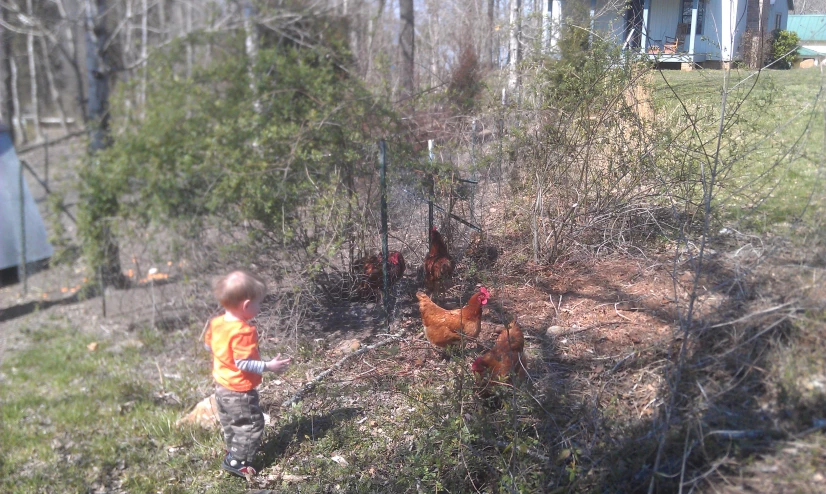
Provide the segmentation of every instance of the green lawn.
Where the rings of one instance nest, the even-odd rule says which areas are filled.
[[[761,229],[800,218],[803,213],[811,214],[823,205],[822,183],[826,156],[824,152],[824,96],[820,93],[824,77],[815,69],[767,70],[758,74],[740,70],[731,70],[728,85],[723,137],[720,148],[717,204],[723,207],[724,217],[730,221],[742,220],[744,224]],[[655,76],[653,100],[659,109],[658,124],[677,135],[670,149],[678,154],[712,162],[717,144],[716,137],[720,122],[724,71],[718,70],[700,70],[692,72],[662,71]],[[696,124],[696,132],[692,132],[691,120]],[[810,197],[815,202],[809,207]]]
[[[127,492],[243,492],[243,483],[227,478],[215,478],[223,443],[218,433],[189,428],[179,429],[174,424],[185,406],[177,402],[195,403],[193,381],[186,375],[175,381],[167,379],[162,386],[159,379],[147,379],[155,367],[155,358],[147,358],[147,351],[156,352],[148,334],[141,338],[146,343],[144,347],[127,347],[117,351],[115,341],[97,341],[61,323],[28,331],[31,347],[4,360],[0,371],[0,493],[56,492],[107,492],[117,487]],[[187,372],[182,368],[175,373]]]

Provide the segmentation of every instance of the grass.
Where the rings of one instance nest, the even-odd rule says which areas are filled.
[[[145,330],[141,336],[142,346],[125,346],[119,351],[117,341],[99,341],[58,321],[54,325],[27,332],[32,346],[8,358],[2,365],[0,440],[0,491],[12,493],[45,492],[244,492],[247,487],[244,481],[217,472],[224,446],[220,432],[173,425],[187,407],[201,398],[194,383],[206,378],[185,365],[173,369],[182,379],[159,382],[154,363],[174,346],[155,331]],[[537,407],[521,393],[500,392],[501,407],[489,407],[489,402],[474,396],[471,376],[464,358],[457,354],[434,374],[424,373],[414,379],[392,377],[401,370],[398,363],[380,377],[352,380],[353,369],[344,369],[339,377],[327,380],[300,404],[276,413],[277,427],[268,431],[258,457],[259,487],[287,489],[298,478],[303,492],[330,492],[333,485],[340,492],[406,492],[414,486],[429,492],[462,492],[469,484],[511,486],[522,492],[542,490],[547,482],[547,470],[530,452],[541,447],[535,421],[526,419]],[[329,365],[317,355],[295,366],[296,373]],[[399,355],[399,348],[389,347],[376,354],[374,358],[389,360]],[[267,407],[276,400],[262,389],[262,401]],[[188,333],[179,335],[187,340],[196,336]],[[519,414],[526,422],[512,420]]]
[[[725,123],[726,130],[721,143],[719,186],[716,202],[727,222],[763,231],[775,225],[794,222],[807,213],[810,219],[824,204],[820,184],[824,178],[824,96],[820,94],[824,79],[818,70],[766,70],[757,75],[752,72],[733,70],[729,78]],[[663,71],[655,78],[654,101],[664,117],[660,123],[676,134],[670,148],[679,151],[674,161],[683,159],[683,152],[702,162],[700,147],[713,157],[720,116],[724,72],[707,70],[689,72]],[[698,133],[682,132],[690,127],[688,116],[697,123]]]
[[[231,479],[215,479],[214,475],[220,462],[221,440],[218,434],[197,429],[178,429],[174,425],[183,408],[176,400],[192,403],[192,393],[184,378],[177,385],[170,380],[165,390],[135,370],[149,367],[145,348],[127,348],[114,352],[115,342],[93,341],[92,337],[57,322],[51,326],[28,331],[31,347],[3,361],[0,398],[0,491],[11,493],[46,492],[77,492],[122,490],[128,492],[241,492],[239,485]],[[87,346],[98,343],[94,351]]]

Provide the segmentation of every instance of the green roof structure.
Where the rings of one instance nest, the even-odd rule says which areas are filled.
[[[789,15],[786,30],[796,32],[801,42],[806,41],[826,41],[826,15]]]

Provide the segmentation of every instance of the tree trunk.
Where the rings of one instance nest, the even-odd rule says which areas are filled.
[[[429,87],[432,88],[436,86],[438,81],[438,77],[439,31],[439,1],[430,2],[429,9],[429,23],[428,21],[430,38],[430,66]]]
[[[125,59],[132,46],[132,21],[133,15],[132,4],[132,0],[125,0],[125,17],[124,21],[125,25],[124,32],[124,48],[123,50]],[[126,64],[130,64],[130,60],[126,59],[125,62]]]
[[[358,33],[357,29],[360,10],[360,3],[356,4],[355,0],[343,0],[343,15],[347,21],[348,25],[348,42],[351,53],[358,66],[360,61],[358,41]]]
[[[188,38],[186,45],[186,73],[187,79],[191,79],[192,75],[193,57],[193,47],[192,43]],[[187,3],[186,8],[185,35],[186,33],[187,38],[192,31],[192,10],[193,8],[191,3]]]
[[[146,98],[147,75],[148,23],[148,0],[142,0],[141,31],[142,35],[141,40],[141,61],[142,67],[140,91],[139,103],[140,105],[140,119],[143,120],[145,116]]]
[[[76,78],[75,84],[77,85],[76,91],[78,96],[77,103],[77,107],[80,111],[84,125],[88,119],[86,108],[87,104],[84,92],[84,76],[80,68],[78,57],[77,37],[75,37],[72,29],[73,23],[71,22],[64,5],[63,0],[53,0],[58,9],[61,20],[66,26],[66,36],[69,41],[68,45],[71,47],[71,51],[67,50],[62,42],[61,44],[57,38],[55,44],[71,68]]]
[[[495,0],[488,0],[487,13],[487,33],[485,39],[486,53],[489,57],[489,67],[494,69],[496,62],[496,57],[494,51],[494,47],[498,52],[498,46],[495,46],[494,40],[495,24]]]
[[[40,37],[39,40],[41,48],[43,65],[46,74],[48,86],[53,105],[58,114],[60,122],[61,128],[64,134],[68,133],[65,111],[61,96],[56,87],[47,45],[47,41],[44,37]]]
[[[165,41],[167,38],[166,8],[165,10],[166,4],[165,0],[158,0],[158,21],[161,41]]]
[[[510,98],[514,97],[518,89],[519,81],[518,65],[521,58],[521,46],[520,42],[521,34],[521,0],[511,0],[510,27],[509,54],[509,62],[508,91]]]
[[[11,34],[3,25],[5,22],[5,10],[0,8],[0,124],[6,125],[10,131],[12,142],[14,142],[13,115],[12,111],[11,84],[12,83],[10,62],[11,54]]]
[[[88,78],[88,104],[89,152],[92,156],[109,145],[109,110],[108,106],[109,90],[109,70],[104,61],[104,53],[107,37],[105,20],[103,16],[107,11],[106,0],[85,0],[86,6],[85,26],[86,30],[86,63]],[[103,284],[121,287],[126,286],[126,279],[122,273],[119,256],[119,247],[110,223],[111,219],[117,214],[118,201],[111,191],[100,189],[96,183],[85,184],[88,194],[82,202],[86,217],[85,223],[84,242],[90,250],[94,250],[95,268],[99,271]]]
[[[245,41],[245,48],[248,61],[248,68],[249,86],[254,99],[253,104],[255,113],[261,114],[261,103],[257,96],[257,92],[254,69],[257,60],[258,46],[258,39],[257,28],[254,21],[256,10],[252,0],[245,0],[243,7],[243,23],[246,36]]]
[[[108,146],[108,130],[109,116],[108,109],[109,87],[109,72],[103,60],[106,38],[106,28],[100,13],[106,12],[106,0],[86,0],[86,57],[88,90],[88,111],[90,139],[89,149],[92,154]]]
[[[12,125],[17,138],[24,142],[28,141],[24,123],[21,117],[21,108],[19,96],[18,71],[13,51],[10,46],[9,60],[11,83],[12,109]]]
[[[385,4],[385,0],[379,0],[378,10],[375,17],[371,17],[368,21],[368,35],[366,51],[367,64],[365,72],[365,79],[369,80],[373,65],[373,49],[376,31],[376,24],[380,24]]]
[[[400,74],[401,98],[407,106],[412,106],[412,99],[414,92],[414,53],[415,47],[414,42],[414,4],[413,0],[399,0],[401,27],[399,38],[399,43],[401,55],[400,66]]]
[[[35,138],[36,141],[43,141],[42,130],[40,124],[40,112],[38,94],[36,60],[34,49],[34,34],[30,31],[27,35],[27,53],[30,81],[30,100]],[[32,0],[27,0],[27,14],[33,18]]]

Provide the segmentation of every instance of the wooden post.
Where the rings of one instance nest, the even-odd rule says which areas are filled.
[[[386,178],[386,169],[387,165],[386,154],[386,142],[382,139],[379,144],[380,152],[380,166],[381,212],[382,234],[382,265],[383,271],[382,275],[383,279],[383,303],[389,327],[389,308],[388,257],[388,220],[387,201]]]

